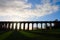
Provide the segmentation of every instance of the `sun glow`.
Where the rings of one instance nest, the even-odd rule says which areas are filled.
[[[20,28],[20,23],[17,23],[17,26],[16,23],[13,24],[13,28],[15,31],[15,29],[19,30]],[[33,30],[36,30],[37,28],[36,22],[35,24],[34,22]],[[32,30],[32,24],[30,23],[29,25],[29,30]],[[25,26],[25,30],[27,30],[28,28],[28,23],[26,23]],[[21,25],[21,29],[22,31],[24,27],[24,23],[22,23]],[[47,28],[45,27],[45,23],[42,24],[42,29],[43,29]],[[41,24],[39,22],[38,27],[38,29],[41,29]],[[10,29],[12,29],[12,22],[10,25]],[[50,25],[48,22],[47,26],[49,27]],[[52,28],[54,26],[53,22],[52,24]],[[8,25],[7,23],[7,27],[8,29]]]

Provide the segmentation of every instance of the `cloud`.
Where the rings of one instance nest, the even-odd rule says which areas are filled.
[[[60,2],[60,0],[53,0],[53,4],[54,3]]]
[[[27,3],[28,2],[28,0],[0,0],[0,16],[3,16],[4,18],[1,17],[2,19],[1,20],[26,20],[30,18],[34,18],[36,16],[36,17],[40,17],[45,15],[47,15],[55,12],[58,11],[59,8],[59,6],[56,5],[51,5],[50,1],[47,0],[44,1],[44,0],[41,0],[41,4],[40,5],[38,4],[36,4],[34,9],[32,9],[32,4],[31,3]],[[9,19],[9,18],[11,18]],[[6,18],[6,19],[5,19]]]

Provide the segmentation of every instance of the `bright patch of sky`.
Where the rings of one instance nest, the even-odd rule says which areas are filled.
[[[42,21],[48,20],[46,21],[50,20],[54,20],[56,19],[60,20],[60,0],[0,0],[0,21],[37,21],[44,20]]]

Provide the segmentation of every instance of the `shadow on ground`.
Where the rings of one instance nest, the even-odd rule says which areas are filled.
[[[22,34],[18,31],[13,31],[11,35],[7,38],[4,40],[28,40],[31,39],[27,37]]]
[[[60,31],[0,31],[0,40],[60,40]]]

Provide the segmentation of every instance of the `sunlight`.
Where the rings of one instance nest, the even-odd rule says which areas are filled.
[[[19,23],[19,22],[18,23],[13,23],[14,24],[10,23],[10,25],[8,24],[6,25],[6,24],[3,24],[3,26],[2,27],[4,27],[7,26],[6,28],[9,28],[10,27],[11,30],[13,28],[14,30],[17,29],[17,30],[20,30],[21,29],[21,30],[27,30],[28,29],[28,23],[25,23],[25,27],[24,27],[24,23]],[[38,25],[36,23],[33,23],[33,24],[32,23],[29,23],[29,30],[36,30],[38,26],[38,29],[41,29],[42,26],[42,29],[46,29],[46,27],[50,27],[51,26],[54,27],[54,23],[52,23],[50,24],[50,23],[47,23],[47,26],[46,26],[46,23],[43,23],[41,24],[41,23],[38,23]],[[20,26],[20,24],[22,25]],[[8,27],[8,26],[10,26]],[[33,26],[32,25],[33,25]],[[21,27],[21,28],[20,28]],[[33,27],[33,28],[32,28]],[[25,29],[24,29],[25,28]]]
[[[17,23],[17,30],[19,30],[20,28],[19,27],[20,27],[20,23]],[[32,24],[31,23],[29,24],[29,30],[32,30]],[[25,30],[27,30],[28,27],[28,23],[25,24]],[[24,27],[24,23],[21,24],[21,30],[23,30],[23,27]],[[16,29],[16,23],[14,23],[14,25],[13,25],[14,27],[13,28],[15,30]],[[33,30],[36,30],[36,24],[35,23],[33,27],[34,29]],[[12,29],[12,24],[10,24],[10,29]],[[40,28],[39,25],[38,28]],[[9,28],[7,27],[7,28]],[[8,25],[7,25],[8,26]]]
[[[16,27],[16,23],[14,23],[13,25],[14,27],[13,26],[14,31],[15,29],[19,30],[20,28],[20,23],[17,23],[17,29]],[[35,22],[33,25],[33,30],[36,30],[37,28],[37,24]],[[29,26],[29,30],[32,30],[32,23],[30,23]],[[24,24],[25,23],[21,23],[21,30],[23,30]],[[28,23],[26,23],[25,25],[25,29],[26,31],[28,27]],[[43,29],[47,28],[45,27],[45,23],[42,24],[42,30]],[[38,25],[38,29],[41,29],[41,24],[39,22]],[[10,29],[12,29],[12,22],[10,25]],[[50,26],[49,22],[47,25],[48,26]],[[53,26],[54,26],[53,22],[52,25]],[[7,23],[7,27],[8,29],[8,25]]]

